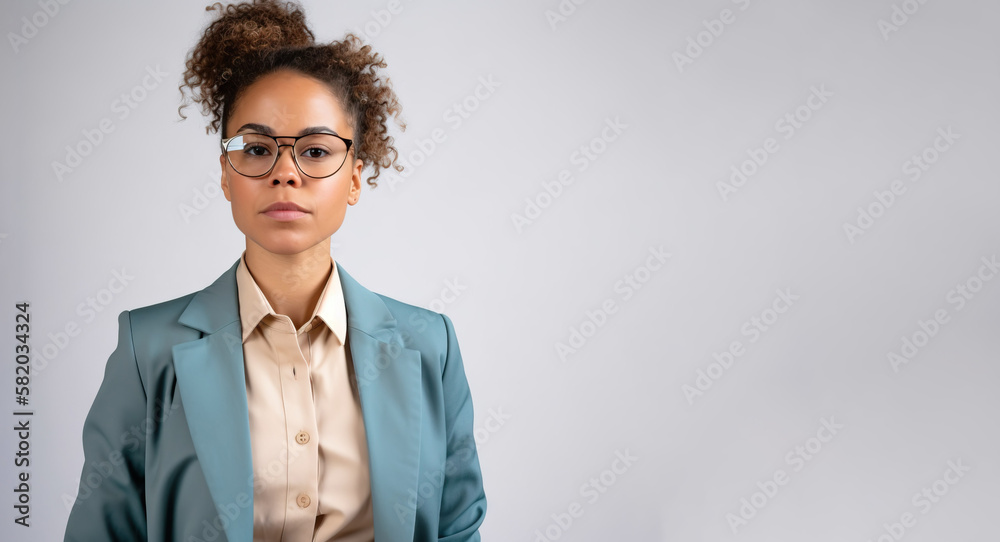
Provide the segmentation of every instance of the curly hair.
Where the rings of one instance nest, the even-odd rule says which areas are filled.
[[[355,156],[374,171],[366,181],[374,188],[381,169],[391,167],[398,172],[403,170],[393,138],[388,133],[387,122],[392,115],[402,131],[407,126],[400,117],[401,107],[388,79],[377,70],[388,66],[382,57],[351,32],[342,40],[319,45],[305,22],[305,13],[297,3],[272,0],[255,0],[225,6],[218,2],[207,7],[205,11],[219,11],[218,16],[205,30],[196,46],[189,52],[182,84],[178,87],[184,100],[178,110],[180,118],[187,119],[182,110],[193,102],[200,104],[203,114],[212,117],[205,133],[216,131],[225,139],[226,122],[243,91],[261,77],[281,69],[290,69],[325,83],[339,99],[354,132]]]

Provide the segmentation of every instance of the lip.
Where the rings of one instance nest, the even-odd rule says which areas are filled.
[[[293,211],[297,211],[306,212],[306,209],[298,205],[293,202],[275,202],[264,209],[263,213],[264,212],[289,210]]]
[[[271,218],[280,221],[291,221],[305,216],[309,212],[300,206],[292,202],[275,202],[264,209],[262,213]]]

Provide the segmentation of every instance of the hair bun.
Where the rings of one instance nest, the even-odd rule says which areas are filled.
[[[219,11],[221,16],[207,28],[203,40],[208,37],[224,63],[228,56],[230,63],[222,69],[232,68],[239,64],[241,57],[267,50],[287,46],[300,46],[314,44],[314,38],[305,21],[305,15],[300,7],[292,2],[280,3],[274,0],[254,0],[253,4],[241,4],[224,6],[218,2],[206,8],[206,11]]]

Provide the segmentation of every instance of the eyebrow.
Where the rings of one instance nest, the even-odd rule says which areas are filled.
[[[274,131],[268,126],[255,123],[246,123],[237,130],[237,134],[243,132],[246,130],[272,136],[275,135]],[[300,136],[316,133],[331,133],[339,135],[335,130],[325,126],[315,126],[302,129],[297,135]]]

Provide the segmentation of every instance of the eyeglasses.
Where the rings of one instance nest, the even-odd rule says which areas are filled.
[[[231,166],[241,175],[248,177],[260,177],[269,174],[276,163],[281,147],[292,147],[292,159],[303,174],[312,178],[326,178],[338,172],[346,161],[347,154],[352,145],[352,141],[331,133],[317,133],[300,136],[272,136],[256,133],[243,133],[221,141],[222,150]],[[278,145],[278,138],[294,140],[292,144]]]

